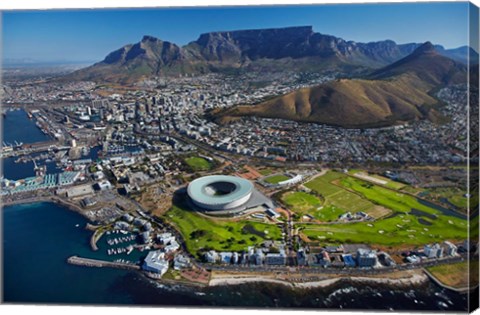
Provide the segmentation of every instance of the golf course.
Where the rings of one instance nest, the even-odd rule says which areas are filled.
[[[244,250],[249,246],[259,245],[266,240],[280,240],[282,236],[280,228],[274,224],[267,224],[258,222],[242,220],[208,218],[191,210],[173,206],[163,217],[180,231],[184,238],[188,251],[193,254],[198,254],[200,250],[213,249],[219,251],[240,251]]]
[[[324,175],[316,178],[305,185],[325,198],[326,203],[336,204],[345,211],[355,212],[360,210],[368,212],[372,208],[376,206],[391,210],[391,214],[379,220],[351,223],[319,224],[298,224],[302,233],[313,241],[321,241],[329,243],[363,243],[383,245],[418,245],[438,242],[444,240],[461,240],[467,238],[467,220],[460,214],[428,203],[408,194],[334,171],[329,171]],[[336,197],[337,195],[345,197],[342,198]]]

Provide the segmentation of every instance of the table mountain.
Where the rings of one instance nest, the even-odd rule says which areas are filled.
[[[111,53],[103,61],[70,74],[66,79],[108,81],[130,83],[153,76],[164,76],[184,74],[196,74],[217,71],[243,70],[248,71],[280,71],[289,70],[300,71],[339,70],[349,71],[357,67],[380,68],[398,60],[413,52],[420,45],[415,43],[399,45],[390,40],[367,43],[359,43],[352,41],[346,41],[337,37],[314,32],[311,26],[280,28],[203,33],[197,40],[182,47],[170,42],[161,40],[151,36],[144,36],[139,43],[127,45]],[[466,50],[460,50],[451,53],[459,58],[466,54]],[[450,52],[438,45],[439,50],[446,54]]]

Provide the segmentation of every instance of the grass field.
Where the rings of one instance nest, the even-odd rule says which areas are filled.
[[[315,210],[322,205],[322,201],[317,197],[311,194],[303,192],[288,192],[282,196],[282,200],[288,205],[290,206],[292,210],[298,213],[302,214],[307,213],[312,210]]]
[[[185,163],[192,168],[193,171],[203,171],[211,169],[212,165],[210,162],[203,158],[199,157],[190,157],[185,159]]]
[[[318,197],[308,193],[302,192],[287,192],[282,196],[282,200],[289,208],[291,210],[297,214],[297,215],[302,216],[307,214],[312,216],[316,219],[324,222],[328,222],[337,220],[340,215],[344,213],[344,210],[341,209],[330,204],[326,205],[321,201]]]
[[[305,186],[313,190],[324,197],[327,197],[335,193],[343,190],[342,188],[335,185],[331,184],[332,181],[345,177],[346,176],[342,174],[337,172],[329,171],[324,175],[320,176],[305,184]]]
[[[441,265],[429,267],[427,269],[431,274],[441,282],[446,285],[458,288],[463,288],[469,286],[469,280],[472,281],[470,285],[475,285],[475,279],[478,279],[478,261],[471,261],[470,271],[469,269],[467,261],[457,263]],[[469,271],[471,272],[470,277],[469,276]]]
[[[275,175],[268,177],[263,180],[266,182],[272,184],[278,184],[280,182],[290,179],[290,177],[283,175]]]
[[[338,182],[342,179],[347,177],[346,175],[336,172],[330,171],[305,184],[305,186],[311,189],[325,199],[324,207],[319,211],[310,212],[309,214],[322,221],[334,221],[340,215],[347,212],[354,212],[363,211],[368,213],[370,211],[374,208],[374,204],[358,195],[348,191],[338,185],[333,184],[332,182]],[[296,205],[290,204],[293,208]]]
[[[366,243],[384,245],[399,245],[403,244],[418,245],[436,242],[447,239],[456,240],[466,239],[467,233],[467,221],[456,217],[444,215],[438,210],[422,204],[414,197],[357,179],[351,177],[343,176],[339,182],[341,186],[354,191],[370,202],[392,210],[397,215],[373,222],[366,222],[345,224],[319,225],[304,225],[303,233],[313,240],[323,240],[329,242]],[[419,210],[417,214],[409,214],[412,208]]]
[[[199,250],[208,248],[220,251],[240,251],[246,249],[248,246],[257,245],[266,240],[277,240],[281,239],[281,229],[275,225],[248,221],[238,221],[216,220],[207,218],[187,209],[182,209],[177,206],[173,206],[164,216],[165,219],[176,227],[182,234],[185,240],[188,251],[193,254],[197,254]]]
[[[318,197],[308,193],[302,192],[288,192],[282,196],[282,201],[294,212],[298,215],[301,216],[308,214],[321,221],[333,221],[339,218],[338,216],[345,212],[342,210],[331,205],[323,205],[323,202]]]

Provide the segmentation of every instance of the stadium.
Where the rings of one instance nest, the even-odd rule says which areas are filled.
[[[189,184],[187,189],[187,193],[196,209],[203,212],[213,215],[236,215],[248,209],[255,208],[260,206],[273,207],[271,200],[266,197],[256,190],[251,182],[245,179],[239,177],[220,175],[212,175],[203,177],[196,179]]]

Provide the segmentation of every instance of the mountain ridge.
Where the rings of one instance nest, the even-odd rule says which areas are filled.
[[[358,43],[330,35],[314,32],[312,26],[296,26],[292,27],[229,31],[203,33],[197,39],[181,47],[171,42],[165,41],[146,34],[139,43],[126,45],[108,54],[102,61],[73,73],[68,79],[125,82],[134,82],[151,76],[193,73],[197,74],[234,69],[244,69],[248,71],[279,71],[284,69],[316,71],[329,68],[342,70],[351,67],[380,68],[398,60],[409,54],[420,45],[415,43],[405,44],[398,44],[390,40],[365,43]],[[442,46],[438,46],[439,51],[447,51]],[[275,62],[279,60],[286,61],[279,65]],[[457,50],[456,55],[461,54],[463,50]]]

